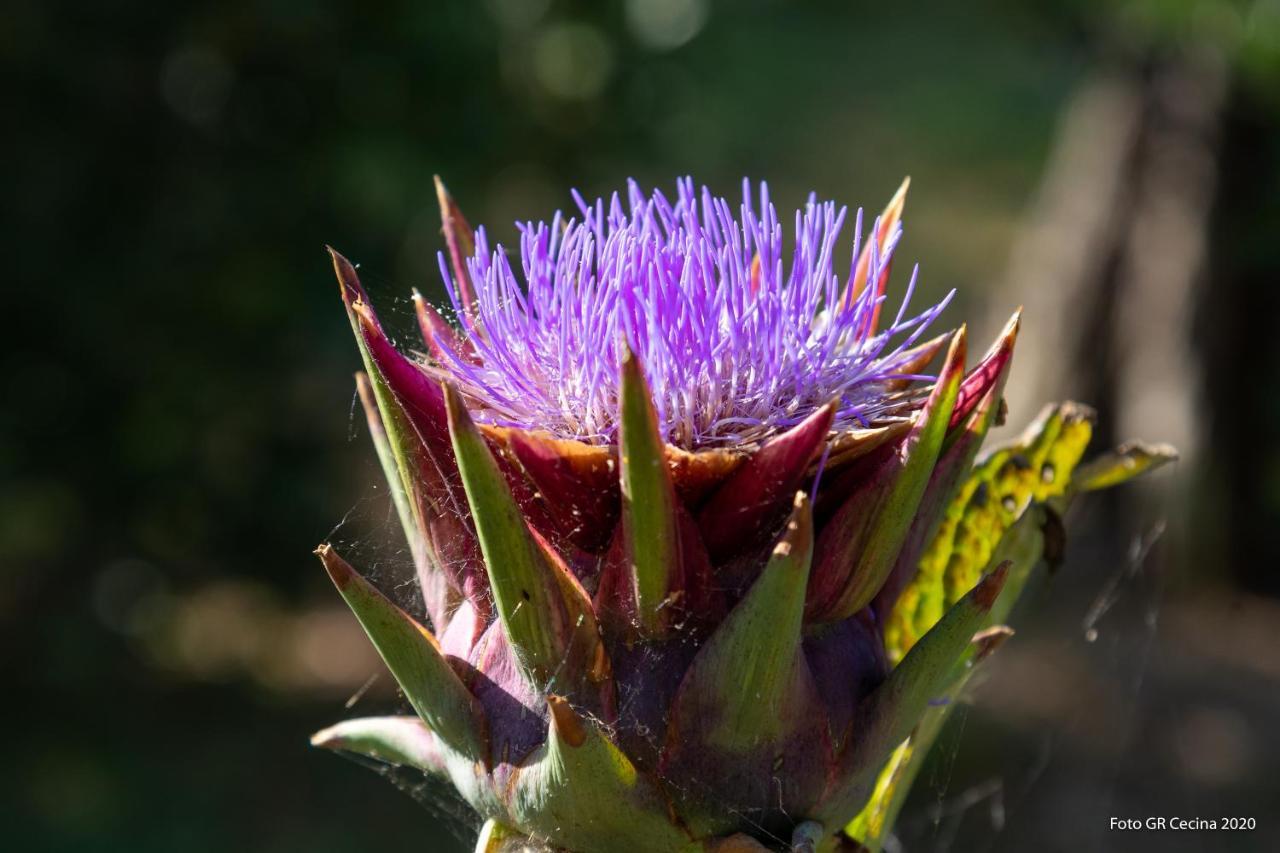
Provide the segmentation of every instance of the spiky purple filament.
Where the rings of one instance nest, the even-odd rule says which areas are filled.
[[[795,245],[788,270],[783,263],[783,230],[763,182],[759,189],[760,216],[752,206],[750,182],[744,180],[740,218],[735,219],[728,203],[684,178],[673,205],[656,189],[647,200],[634,180],[628,183],[629,212],[614,193],[606,217],[603,199],[590,206],[574,192],[582,218],[519,225],[523,285],[500,243],[491,253],[484,228],[477,229],[475,255],[466,262],[477,300],[467,307],[442,255],[439,260],[450,300],[479,359],[446,347],[442,370],[478,405],[477,417],[495,424],[538,429],[593,442],[611,442],[617,429],[618,361],[624,339],[640,359],[653,392],[661,429],[668,442],[688,448],[756,440],[794,424],[837,397],[836,429],[863,426],[893,407],[885,382],[901,378],[925,378],[904,373],[907,351],[944,308],[952,295],[914,317],[904,318],[917,279],[915,269],[895,321],[874,332],[871,319],[881,297],[875,287],[902,234],[898,224],[881,247],[871,240],[866,288],[851,303],[845,292],[861,249],[862,212],[857,213],[849,274],[843,279],[835,273],[835,247],[848,210],[812,196],[796,217]]]

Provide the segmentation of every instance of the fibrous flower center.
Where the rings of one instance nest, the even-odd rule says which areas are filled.
[[[483,227],[477,230],[475,254],[465,261],[469,282],[462,286],[441,254],[441,270],[462,329],[461,344],[444,345],[436,367],[475,403],[477,417],[494,424],[542,430],[595,443],[612,442],[618,426],[619,359],[626,345],[636,354],[651,386],[661,431],[668,442],[689,449],[759,440],[795,424],[832,399],[838,400],[835,429],[856,428],[889,415],[899,399],[888,391],[891,380],[923,378],[906,370],[911,348],[951,298],[908,318],[916,270],[895,318],[876,327],[883,296],[880,286],[902,232],[897,221],[877,240],[878,222],[863,250],[861,210],[856,214],[851,254],[842,253],[839,239],[848,209],[812,197],[795,215],[794,239],[784,251],[784,230],[762,182],[756,205],[746,181],[738,210],[687,178],[679,181],[674,203],[658,190],[646,196],[634,181],[628,184],[625,204],[619,195],[590,204],[574,193],[579,215],[520,225],[519,267],[500,243],[491,250]]]

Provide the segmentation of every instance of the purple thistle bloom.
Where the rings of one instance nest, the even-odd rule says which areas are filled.
[[[737,217],[729,203],[687,178],[678,182],[674,204],[657,190],[647,197],[633,180],[628,182],[626,207],[618,194],[590,205],[575,191],[579,217],[554,216],[551,223],[520,223],[519,273],[501,243],[491,250],[484,228],[475,231],[475,254],[465,261],[475,302],[470,305],[442,252],[439,264],[467,346],[441,339],[437,371],[454,381],[477,409],[476,418],[497,425],[546,431],[598,444],[614,442],[618,426],[619,360],[624,340],[639,359],[653,391],[660,433],[668,442],[689,449],[760,440],[795,425],[834,398],[838,403],[832,428],[841,430],[891,418],[904,399],[886,391],[890,380],[927,379],[909,371],[910,349],[952,298],[908,318],[916,269],[894,321],[877,330],[875,318],[885,297],[879,287],[850,288],[861,253],[862,211],[855,216],[853,245],[847,274],[841,278],[837,256],[848,209],[812,197],[795,215],[794,247],[788,264],[784,258],[783,229],[764,182],[760,184],[758,211],[746,180]],[[879,282],[887,272],[903,229],[895,220],[882,240],[869,241],[863,282]]]
[[[997,418],[1019,328],[1018,313],[970,370],[966,328],[914,345],[946,303],[907,319],[911,288],[892,323],[881,326],[883,295],[907,188],[896,193],[842,279],[834,270],[845,210],[812,198],[795,217],[795,249],[783,260],[782,228],[762,184],[757,215],[747,186],[739,215],[686,178],[674,204],[629,184],[626,200],[579,202],[580,218],[521,227],[521,271],[468,225],[441,182],[436,183],[450,263],[444,271],[461,333],[418,299],[415,306],[430,359],[413,362],[389,342],[351,263],[333,251],[334,269],[365,369],[356,383],[415,568],[430,629],[402,610],[326,544],[316,551],[417,715],[350,720],[319,733],[311,742],[446,777],[485,821],[477,850],[505,844],[589,853],[617,850],[823,849],[876,846],[971,668],[1011,633],[997,621],[1038,561],[1050,502],[1111,483],[1172,457],[1167,449],[1133,446],[1074,475],[1091,428],[1083,406],[1051,406],[1029,433],[974,467],[978,447]],[[936,379],[918,375],[945,350]]]
[[[326,544],[316,551],[417,715],[350,720],[315,735],[314,743],[446,777],[485,822],[477,849],[511,844],[585,853],[814,849],[877,846],[912,776],[931,741],[974,665],[1011,633],[995,624],[1040,557],[1043,501],[1069,499],[1090,428],[1087,411],[1071,403],[1051,407],[1027,435],[973,467],[980,444],[997,418],[1020,324],[1018,313],[970,370],[966,328],[916,344],[946,302],[907,319],[911,285],[893,323],[880,323],[890,259],[900,237],[905,182],[862,247],[858,214],[849,273],[835,273],[844,209],[812,199],[795,217],[795,243],[785,260],[781,226],[762,184],[756,213],[748,186],[738,214],[685,178],[673,203],[630,184],[626,201],[578,202],[580,219],[522,226],[519,276],[504,251],[471,229],[441,183],[437,183],[449,263],[441,263],[461,332],[417,299],[418,318],[430,358],[413,362],[390,343],[350,261],[332,253],[341,293],[367,372],[356,375],[361,401],[414,562],[429,628],[388,599]],[[1081,491],[1109,484],[1173,457],[1168,450],[1134,445],[1082,472]],[[919,375],[945,350],[936,378]]]

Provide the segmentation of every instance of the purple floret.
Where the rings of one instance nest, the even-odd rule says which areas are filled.
[[[836,274],[837,241],[848,209],[812,197],[795,216],[795,246],[788,265],[783,259],[783,230],[763,182],[756,211],[747,180],[737,218],[729,203],[684,178],[673,204],[659,190],[646,197],[634,181],[628,182],[626,209],[618,194],[590,205],[574,192],[581,218],[564,218],[558,211],[550,223],[520,223],[519,272],[500,243],[491,252],[484,228],[477,229],[475,255],[466,261],[477,301],[467,310],[443,255],[439,261],[449,297],[478,358],[445,347],[442,369],[477,406],[476,418],[495,424],[548,431],[597,444],[611,442],[617,430],[619,357],[624,340],[643,364],[666,441],[689,449],[758,440],[797,423],[835,397],[841,400],[833,428],[857,428],[885,415],[898,400],[885,389],[887,380],[924,378],[903,372],[908,351],[945,307],[951,296],[914,317],[905,316],[917,280],[915,269],[894,322],[873,333],[870,321],[880,297],[870,285],[851,304],[845,292],[860,251],[863,213],[857,211],[848,275]],[[871,241],[867,282],[877,282],[902,234],[900,225],[892,230],[881,253]]]

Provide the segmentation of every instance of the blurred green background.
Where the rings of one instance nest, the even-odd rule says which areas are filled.
[[[743,175],[768,179],[781,206],[795,206],[810,189],[875,214],[907,173],[913,178],[900,257],[921,262],[925,298],[961,289],[948,317],[989,338],[1016,303],[1029,306],[1009,403],[1015,427],[1052,395],[1072,394],[1098,405],[1100,441],[1136,435],[1179,443],[1185,460],[1144,487],[1096,500],[1075,518],[1067,564],[1022,615],[1019,638],[997,656],[976,708],[958,716],[901,824],[902,850],[1280,850],[1280,697],[1280,344],[1269,325],[1280,312],[1280,3],[1215,0],[968,4],[650,0],[347,4],[335,2],[14,2],[0,31],[8,130],[2,133],[8,327],[0,372],[0,658],[7,739],[0,812],[4,849],[64,851],[467,850],[468,816],[412,779],[388,779],[307,746],[308,733],[336,719],[398,707],[389,681],[308,552],[332,536],[390,587],[409,578],[353,396],[354,349],[323,248],[329,242],[359,263],[376,300],[404,325],[411,286],[439,299],[439,230],[430,176],[441,173],[472,221],[509,240],[513,222],[569,205],[568,188],[605,193],[629,176],[666,186],[685,173],[734,198]],[[1108,817],[1257,817],[1253,834],[1175,836],[1108,832]]]

